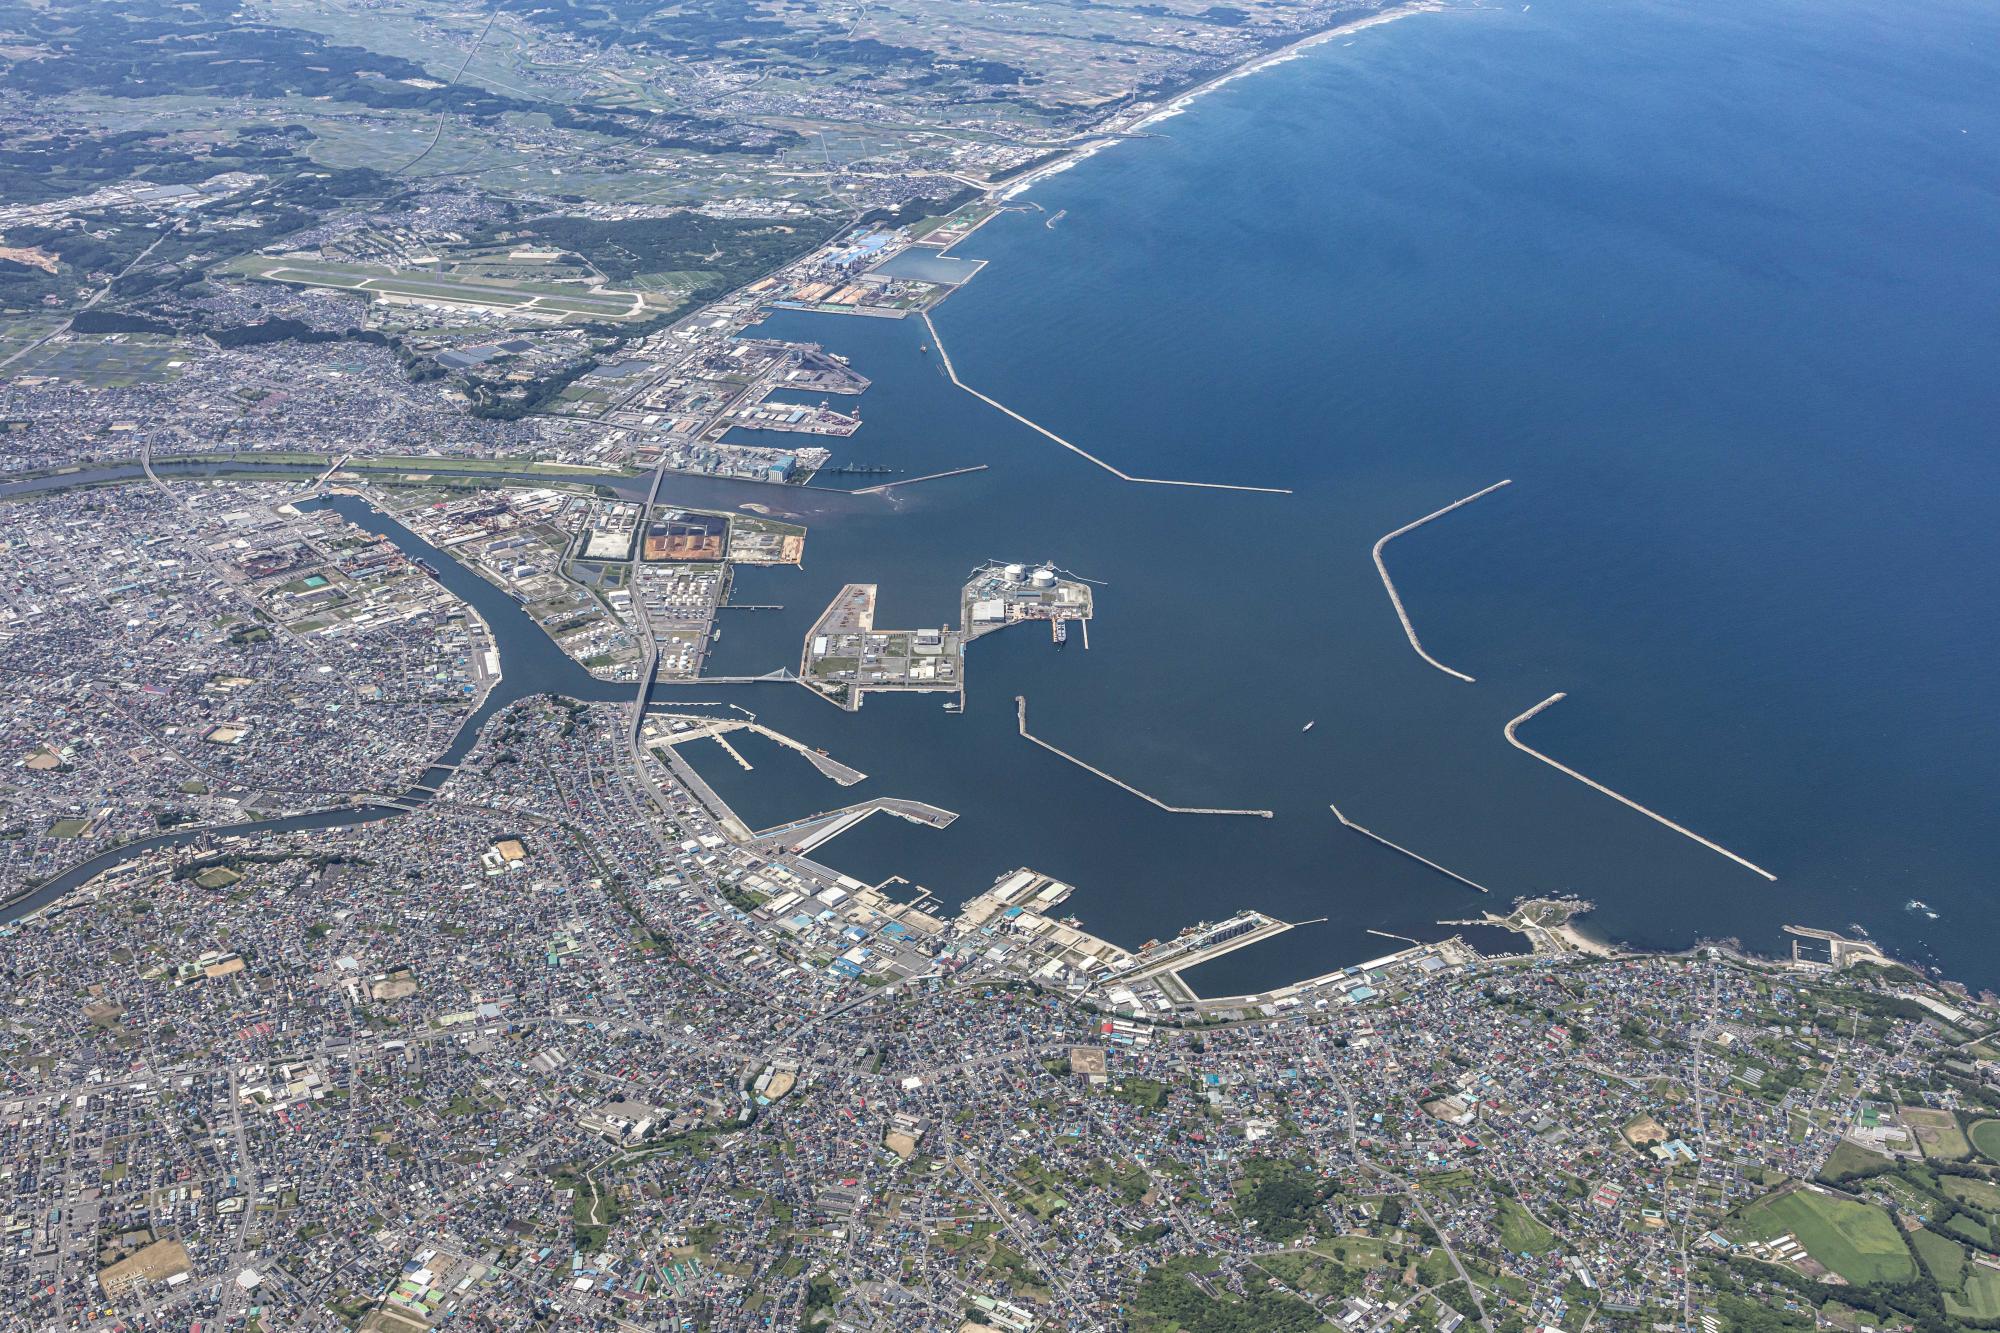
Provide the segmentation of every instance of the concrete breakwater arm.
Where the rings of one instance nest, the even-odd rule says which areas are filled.
[[[1293,494],[1289,488],[1269,487],[1152,478],[1130,475],[965,383],[959,378],[929,312],[925,310],[921,316],[933,339],[941,364],[952,384],[1009,417],[1124,481],[1133,483],[1270,494]]]
[[[1329,802],[1329,808],[1343,826],[1368,838],[1426,867],[1483,893],[1490,892],[1486,887],[1442,866],[1351,821],[1334,805]]]
[[[1701,836],[1629,798],[1599,783],[1520,741],[1516,734],[1517,728],[1567,696],[1565,692],[1558,692],[1506,723],[1503,733],[1510,744],[1602,794],[1606,795],[1706,848],[1719,854],[1770,881],[1776,882],[1777,876],[1714,842]]]
[[[981,463],[920,476],[881,483],[875,485],[847,491],[850,495],[870,495],[882,493],[897,487],[907,486],[986,470],[989,465]]]
[[[1094,775],[1167,812],[1178,814],[1253,816],[1269,819],[1273,817],[1273,811],[1262,809],[1238,809],[1182,807],[1169,804],[1117,778],[1031,734],[1027,727],[1027,701],[1025,696],[1016,696],[1018,728],[1022,737]]]
[[[1505,479],[1452,503],[1389,533],[1378,540],[1373,547],[1373,559],[1390,600],[1413,649],[1427,663],[1446,674],[1471,684],[1476,678],[1442,664],[1425,650],[1387,569],[1383,554],[1385,546],[1392,540],[1510,484],[1512,479]]]

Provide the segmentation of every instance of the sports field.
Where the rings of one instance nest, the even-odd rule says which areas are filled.
[[[1993,1161],[2000,1162],[2000,1120],[1987,1119],[1976,1122],[1970,1128],[1971,1145],[1983,1156]]]

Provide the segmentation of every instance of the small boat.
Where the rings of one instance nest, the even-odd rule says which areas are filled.
[[[1307,722],[1302,729],[1302,734],[1306,732],[1310,732],[1316,724],[1316,720]]]

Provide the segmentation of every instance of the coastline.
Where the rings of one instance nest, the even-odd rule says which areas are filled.
[[[1051,161],[986,192],[990,201],[1012,200],[1034,186],[1073,167],[1102,150],[1125,141],[1128,136],[1181,114],[1200,98],[1236,80],[1291,61],[1327,41],[1418,14],[1442,12],[1452,7],[1444,0],[1407,0],[1400,4],[1307,35],[1239,64],[1170,97],[1166,102],[1151,106],[1130,122],[1118,116],[1092,133],[1094,138]]]

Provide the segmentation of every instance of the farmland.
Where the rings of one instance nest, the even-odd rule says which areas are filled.
[[[1740,1214],[1728,1231],[1741,1239],[1768,1241],[1790,1233],[1814,1259],[1855,1285],[1905,1281],[1913,1275],[1916,1269],[1891,1217],[1884,1210],[1801,1188],[1761,1199]]]

